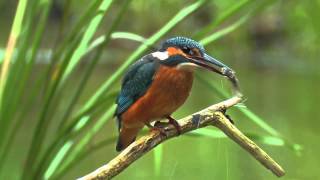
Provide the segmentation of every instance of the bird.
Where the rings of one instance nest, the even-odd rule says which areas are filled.
[[[151,123],[161,119],[167,119],[177,130],[180,134],[180,127],[176,120],[170,115],[184,104],[190,93],[193,84],[194,72],[195,68],[204,68],[229,78],[237,89],[237,81],[234,71],[223,63],[207,54],[205,48],[198,42],[189,38],[180,36],[170,38],[163,42],[159,48],[153,52],[144,56],[139,60],[130,66],[123,79],[120,92],[116,100],[116,108],[115,115],[119,133],[116,149],[118,152],[123,150],[135,140],[139,132],[144,126],[161,131],[162,130],[151,125]]]

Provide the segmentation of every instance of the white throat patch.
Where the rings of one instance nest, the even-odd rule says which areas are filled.
[[[152,53],[152,56],[160,60],[164,60],[168,58],[169,56],[168,52],[166,51],[162,52],[159,51]]]
[[[194,71],[194,69],[199,67],[201,67],[193,63],[185,62],[187,63],[184,63],[178,64],[177,69],[189,71],[192,71],[190,72]]]

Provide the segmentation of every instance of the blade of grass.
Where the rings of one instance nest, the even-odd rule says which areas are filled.
[[[52,57],[52,61],[50,63],[49,68],[48,66],[46,77],[48,78],[44,88],[46,92],[47,91],[49,84],[50,81],[51,83],[51,79],[54,69],[59,61],[60,60],[62,60],[64,56],[68,56],[68,54],[73,53],[73,52],[76,47],[71,46],[73,47],[70,48],[70,44],[72,44],[76,41],[78,41],[78,37],[79,37],[83,34],[83,30],[93,17],[98,13],[100,13],[95,10],[99,7],[101,0],[94,0],[96,1],[91,1],[91,3],[88,8],[84,14],[79,20],[75,26],[74,25],[72,29],[69,34],[69,35],[64,38],[62,43],[60,43],[60,45],[61,46],[55,45],[55,49]]]
[[[28,3],[24,15],[24,19],[22,29],[20,30],[21,32],[19,36],[19,40],[16,46],[16,50],[14,52],[13,57],[15,61],[10,64],[10,72],[14,72],[12,73],[8,73],[6,88],[6,89],[3,101],[7,103],[2,107],[6,108],[6,113],[1,117],[0,118],[1,119],[8,122],[12,122],[13,111],[12,104],[12,103],[16,101],[13,99],[17,99],[15,95],[16,95],[16,91],[20,89],[16,86],[23,82],[19,80],[22,76],[21,73],[23,69],[26,65],[27,64],[25,58],[27,56],[27,52],[30,44],[25,42],[31,42],[32,37],[33,37],[31,33],[31,26],[32,22],[30,19],[32,18],[33,12],[35,12],[37,8],[37,4],[39,4],[35,1],[31,1],[33,2]],[[7,98],[10,100],[5,100],[5,98]],[[10,128],[5,128],[8,129]]]
[[[21,31],[22,25],[22,23],[28,0],[23,0],[19,1],[16,12],[11,31],[9,37],[7,45],[7,48],[4,57],[3,64],[2,62],[0,85],[0,99],[2,95],[2,94],[5,87],[6,79],[9,71],[10,65],[12,59],[12,55],[16,44],[18,40]],[[1,98],[0,100],[1,103]]]
[[[72,54],[71,51],[65,58],[61,66],[61,70],[57,73],[57,77],[56,78],[51,85],[46,93],[43,107],[40,113],[39,119],[34,132],[30,148],[28,153],[25,167],[23,175],[23,177],[27,177],[30,178],[32,173],[34,173],[34,172],[37,167],[37,162],[36,162],[39,156],[38,155],[40,152],[42,148],[43,143],[47,129],[50,123],[51,118],[49,117],[48,116],[51,106],[52,106],[53,98],[55,94],[58,87],[59,82],[62,76],[62,72],[63,72]],[[77,43],[76,40],[74,43],[70,45],[70,48],[74,48]]]
[[[36,83],[33,87],[33,88],[30,92],[28,99],[21,105],[22,109],[21,112],[19,112],[17,119],[20,120],[25,120],[25,116],[26,118],[28,113],[33,107],[29,105],[33,103],[34,103],[35,99],[36,99],[40,96],[39,95],[37,92],[41,87],[42,83],[43,84],[44,79],[45,78],[41,77],[35,81]],[[14,141],[16,138],[17,133],[16,132],[12,132],[9,136],[8,140],[9,139],[10,140],[7,145],[7,146],[4,147],[4,152],[6,152],[3,157],[3,161],[0,162],[5,162],[6,154],[10,151],[11,145]],[[22,123],[19,122],[19,123],[14,124],[14,126],[13,130],[17,131],[21,131],[20,130]],[[6,163],[1,163],[0,165],[1,167],[1,164],[5,164]]]
[[[62,147],[64,147],[66,143],[69,143],[74,141],[73,139],[77,138],[77,135],[82,133],[85,129],[85,128],[93,123],[90,120],[92,114],[96,114],[102,112],[104,112],[109,106],[110,108],[110,104],[113,104],[113,100],[119,92],[114,92],[112,93],[111,93],[107,96],[101,99],[100,100],[96,105],[80,116],[76,118],[79,119],[75,125],[70,129],[65,129],[64,133],[59,133],[58,137],[54,139],[53,143],[51,143],[44,154],[40,159],[41,159],[37,171],[37,173],[34,178],[42,178],[43,174],[43,173],[48,172],[48,168],[53,165],[53,160],[58,158],[59,160],[61,155],[61,154],[58,153],[60,152]],[[58,165],[60,162],[55,161]],[[68,153],[70,152],[65,152]]]
[[[71,56],[70,60],[69,57],[68,59],[68,63],[66,63],[66,67],[63,68],[63,71],[59,71],[62,75],[62,77],[57,84],[57,91],[61,90],[61,85],[62,87],[65,83],[66,78],[71,74],[70,64],[73,68],[87,52],[87,44],[90,40],[96,31],[105,13],[108,9],[110,5],[112,2],[112,0],[107,0],[105,1],[96,1],[101,3],[100,4],[100,5],[96,3],[93,3],[91,9],[90,7],[86,14],[80,21],[76,26],[77,27],[83,25],[85,20],[92,15],[94,15],[90,21],[88,26],[82,37],[80,42],[76,49],[70,48],[70,49],[67,53],[67,58],[70,54]],[[68,107],[70,111],[65,114],[64,117],[68,118],[68,114],[72,112],[73,103],[76,103],[77,99],[81,94],[83,88],[81,87],[80,86],[80,90],[78,87],[77,91],[73,97],[71,102],[71,106]],[[89,70],[88,72],[92,71],[92,70],[95,65],[96,61],[90,61],[90,64],[88,68]],[[84,87],[89,76],[83,78],[80,84],[80,85]],[[76,37],[71,34],[70,39],[74,38]],[[92,8],[92,7],[97,7],[98,9],[96,10]],[[51,111],[56,108],[52,107],[51,106]],[[95,11],[98,13],[91,13]],[[89,73],[85,73],[86,76]],[[67,44],[63,44],[62,47],[65,45]]]
[[[114,39],[124,39],[140,42],[142,43],[146,41],[146,38],[143,37],[137,34],[136,34],[129,32],[113,32],[111,38]]]
[[[11,100],[10,110],[9,114],[12,114],[11,117],[16,115],[18,113],[15,113],[17,109],[19,99],[21,98],[25,89],[25,86],[30,75],[30,72],[31,68],[35,61],[36,53],[40,45],[40,41],[43,34],[44,28],[45,27],[48,14],[50,5],[50,2],[45,3],[42,3],[42,6],[41,6],[44,10],[40,17],[41,17],[37,27],[35,31],[34,30],[35,36],[32,46],[31,44],[31,50],[30,54],[26,58],[28,62],[28,63],[25,68],[19,71],[20,76],[19,80],[19,84],[16,84],[15,87],[16,89],[14,94],[15,95],[10,98]],[[20,126],[22,124],[23,120],[14,120],[10,118],[9,118],[12,122],[12,126],[10,129],[8,126],[8,134],[7,138],[4,137],[3,143],[5,144],[2,153],[0,153],[0,160],[1,162],[5,162],[5,158],[6,158],[12,143],[12,138],[14,138],[17,131],[16,131]],[[22,58],[21,61],[25,61]]]
[[[49,179],[56,170],[57,169],[59,164],[60,164],[64,157],[72,146],[73,145],[73,141],[68,141],[68,142],[64,144],[64,145],[57,154],[57,155],[52,161],[50,165],[44,175],[44,179]]]
[[[74,161],[67,166],[64,171],[66,172],[68,171],[80,163],[83,159],[88,158],[88,155],[92,155],[95,152],[106,146],[113,144],[116,140],[118,138],[114,137],[105,140],[95,145],[88,147],[77,156]],[[52,179],[64,179],[62,178],[65,173],[60,173],[52,177]]]
[[[59,150],[52,160],[49,161],[50,163],[48,167],[49,168],[43,168],[46,169],[46,170],[43,176],[36,177],[34,178],[42,179],[40,178],[49,179],[59,179],[57,178],[52,178],[52,175],[56,173],[56,171],[60,165],[62,161],[64,161],[65,156],[68,154],[70,149],[75,142],[76,141],[70,138],[69,139],[69,140],[63,144],[63,145]],[[71,130],[74,132],[80,131],[88,122],[89,124],[90,119],[92,115],[87,115],[89,116],[83,116],[77,125]],[[102,106],[94,109],[101,111],[99,112],[104,112],[106,107],[104,106]],[[110,103],[109,101],[108,105],[108,107]]]
[[[9,82],[6,87],[6,97],[11,98],[7,102],[6,106],[9,107],[6,113],[4,118],[10,122],[12,117],[11,117],[14,108],[12,108],[12,103],[13,105],[17,98],[18,99],[16,95],[16,91],[21,89],[17,88],[17,86],[18,86],[22,83],[21,78],[23,78],[22,72],[26,66],[27,64],[26,58],[28,54],[28,50],[34,33],[34,30],[31,35],[31,30],[32,22],[30,19],[32,18],[33,12],[37,11],[38,3],[35,2],[37,1],[33,1],[26,7],[26,11],[24,17],[24,21],[20,35],[19,39],[19,43],[17,44],[16,49],[14,56],[15,58],[15,62],[11,63],[11,67],[10,68],[13,73],[9,73],[8,76],[8,80]]]
[[[156,176],[159,177],[161,174],[161,167],[163,156],[163,144],[159,144],[154,150],[153,152],[154,158],[154,171]]]
[[[4,113],[7,113],[3,110],[5,109],[3,105],[7,103],[3,101],[4,99],[4,91],[5,91],[8,74],[10,70],[10,66],[12,59],[12,55],[14,51],[15,46],[18,40],[22,26],[22,23],[26,6],[28,1],[26,0],[20,0],[18,4],[12,28],[10,33],[6,51],[5,54],[1,69],[0,82],[0,138],[2,138],[4,133],[5,135],[6,133],[7,127],[7,123],[5,123],[6,119],[2,118]]]
[[[85,53],[85,55],[88,54],[95,49],[103,44],[106,40],[105,36],[103,36],[105,35],[101,36],[92,41],[92,42],[87,49]]]
[[[44,92],[47,92],[49,88],[49,85],[52,81],[56,77],[58,73],[64,73],[60,71],[66,68],[61,68],[61,65],[56,63],[68,61],[70,61],[70,57],[73,55],[75,50],[78,46],[78,44],[81,38],[83,38],[84,28],[91,22],[91,18],[93,18],[102,12],[97,11],[97,9],[101,3],[101,0],[95,0],[97,1],[92,1],[92,2],[89,7],[84,14],[79,20],[75,26],[74,25],[72,29],[69,34],[69,35],[62,39],[64,40],[59,47],[55,50],[51,59],[49,67],[47,69],[46,74],[47,80],[44,87]],[[51,112],[54,112],[59,102],[55,102],[50,108]],[[62,91],[59,87],[63,86],[64,83],[59,82],[58,85],[57,91]],[[47,116],[47,121],[50,121],[53,116],[49,116],[48,118]],[[63,63],[63,65],[67,65],[69,63]]]
[[[42,146],[44,139],[46,131],[51,120],[51,117],[48,117],[49,111],[50,109],[52,112],[52,104],[54,96],[56,93],[63,77],[63,75],[70,61],[74,51],[74,46],[71,46],[69,51],[67,51],[67,53],[57,74],[56,78],[50,86],[46,94],[44,104],[41,113],[33,138],[26,163],[26,167],[24,173],[24,177],[30,177],[29,174],[36,173],[35,169],[38,167],[34,164],[34,162],[38,163],[37,161],[39,157],[38,155],[36,158],[35,154],[37,154],[42,150]],[[80,38],[77,38],[77,39],[73,45],[76,45]],[[82,22],[78,23],[82,25]],[[31,167],[34,170],[30,170]],[[90,9],[88,10],[92,10],[94,9]],[[103,1],[102,4],[104,3]],[[71,37],[73,36],[72,34]]]
[[[74,41],[79,35],[83,33],[82,31],[91,20],[93,17],[100,13],[97,9],[101,3],[101,0],[95,0],[97,1],[92,1],[92,2],[89,6],[89,7],[84,14],[79,20],[77,24],[73,27],[69,34],[70,35],[66,37],[57,50],[56,50],[52,59],[61,59],[61,57],[60,56],[64,54],[65,48],[67,48],[69,46],[70,42]]]
[[[55,174],[52,176],[61,176],[58,174],[64,174],[68,166],[73,163],[73,162],[77,157],[83,151],[85,146],[89,143],[94,136],[109,119],[112,118],[113,115],[116,108],[116,106],[115,104],[111,106],[94,125],[92,129],[86,133],[84,137],[73,147],[73,149],[68,156],[59,167]]]
[[[7,84],[8,76],[10,72],[10,68],[12,61],[15,48],[20,36],[23,20],[25,15],[25,11],[27,6],[28,1],[26,0],[20,0],[18,4],[13,22],[6,49],[4,56],[4,58],[1,65],[0,84],[0,160],[3,160],[3,155],[7,149],[5,146],[7,144],[5,139],[8,135],[8,128],[11,121],[5,117],[8,112],[9,108],[5,105],[11,102],[10,101],[9,97],[5,98],[5,90],[6,90],[8,86]],[[3,163],[1,163],[0,168],[0,174],[2,171]]]
[[[153,44],[148,44],[147,39],[137,34],[129,32],[114,32],[111,37],[113,38],[111,39],[125,39],[133,41],[139,42],[143,44],[148,46],[151,49],[156,51],[158,49],[156,48],[155,48]]]
[[[117,15],[110,28],[106,33],[104,37],[106,37],[103,42],[99,45],[97,50],[93,59],[90,63],[88,68],[85,72],[78,88],[69,105],[66,110],[61,122],[59,126],[59,129],[65,129],[65,127],[64,126],[68,119],[70,114],[72,111],[86,85],[88,80],[91,75],[94,68],[100,58],[101,55],[105,47],[109,43],[112,32],[116,29],[122,18],[124,13],[127,9],[131,1],[132,0],[126,0],[123,4]],[[39,175],[37,176],[41,176],[41,174],[48,165],[49,162],[52,162],[47,158],[52,157],[55,147],[59,145],[53,143],[47,150],[42,161],[41,162],[39,166],[41,169],[37,171]],[[72,131],[72,133],[78,132],[76,131]],[[56,137],[60,139],[59,135]],[[92,45],[88,46],[92,48]],[[78,121],[78,123],[76,125],[80,123]],[[55,141],[53,142],[57,142],[59,141]],[[81,129],[80,127],[79,130]]]
[[[73,1],[74,0],[66,0],[62,3],[63,5],[62,9],[63,14],[61,19],[62,20],[58,22],[58,32],[56,40],[54,44],[53,50],[54,49],[58,46],[61,40],[61,39],[65,39],[65,31],[69,25],[68,22],[68,20],[71,16],[71,8]]]
[[[3,62],[4,55],[5,53],[5,49],[4,48],[0,48],[0,64],[4,63]]]
[[[98,10],[100,13],[95,16],[91,21],[88,27],[85,32],[83,37],[78,47],[71,58],[70,62],[67,67],[64,73],[61,81],[64,82],[74,68],[78,63],[82,57],[86,52],[89,46],[90,42],[102,20],[104,16],[104,15],[110,6],[113,1],[114,0],[105,0],[104,2],[103,0],[98,9]]]
[[[272,136],[261,135],[253,133],[245,133],[245,135],[249,137],[251,140],[262,143],[263,144],[271,146],[283,146],[288,148],[294,152],[298,154],[300,153],[302,149],[301,145],[292,143],[281,138],[280,137]],[[187,134],[189,136],[201,136],[213,138],[227,138],[227,137],[224,133],[219,130],[207,128],[201,128],[203,129],[199,129]]]
[[[234,4],[229,8],[225,10],[211,23],[197,32],[192,36],[194,37],[192,38],[199,39],[203,37],[207,34],[212,31],[216,28],[221,24],[225,22],[228,18],[232,17],[237,13],[245,8],[248,8],[251,4],[255,2],[256,1],[246,0],[241,0]]]
[[[93,59],[94,60],[90,60],[89,67],[85,73],[84,72],[83,78],[78,89],[69,106],[67,109],[68,109],[62,119],[63,124],[61,124],[59,129],[64,129],[65,123],[69,117],[70,113],[72,112],[73,108],[81,94],[86,85],[87,82],[91,75],[93,70],[100,58],[105,48],[109,43],[111,39],[111,36],[113,32],[118,26],[123,17],[123,16],[127,9],[131,1],[132,0],[125,0],[121,8],[116,16],[116,18],[112,23],[109,29],[103,37],[105,38],[98,38],[101,39],[97,42],[98,41],[93,41],[91,45],[89,45],[86,52],[84,53],[89,53],[90,48],[92,51],[94,47],[97,46],[97,50]]]
[[[214,33],[209,36],[206,37],[199,41],[201,44],[205,46],[212,42],[217,40],[217,39],[221,38],[237,29],[239,27],[247,21],[249,17],[249,14],[247,14],[243,16],[238,20],[234,23],[229,26],[218,31]]]
[[[216,20],[211,23],[207,26],[203,28],[199,31],[194,34],[193,37],[195,39],[199,39],[207,37],[206,35],[210,32],[214,30],[220,25],[225,22],[229,19],[233,17],[237,14],[241,12],[243,12],[247,14],[251,13],[253,15],[260,12],[268,6],[277,1],[273,0],[265,0],[259,1],[245,0],[241,0],[243,1],[239,1],[233,5],[228,9],[224,10],[217,18]],[[238,15],[241,17],[244,15]]]
[[[21,63],[16,63],[12,62],[11,64],[10,62],[10,69],[14,69],[12,71],[16,73],[8,73],[7,82],[5,86],[5,91],[3,95],[2,104],[1,101],[2,106],[0,110],[0,143],[0,147],[2,147],[1,143],[5,144],[5,140],[2,140],[1,138],[5,139],[7,134],[7,133],[4,132],[9,129],[3,127],[8,127],[10,122],[12,122],[10,118],[9,119],[9,115],[8,111],[10,111],[10,101],[5,99],[7,98],[8,99],[12,97],[12,94],[16,91],[13,88],[16,84],[13,77],[14,75],[19,74],[20,71],[16,72],[15,71],[17,68],[19,71],[19,66],[20,66],[25,63],[19,62]],[[23,30],[19,30],[22,32],[19,35],[19,43],[18,43],[13,51],[12,57],[15,61],[16,60],[20,58],[17,58],[17,54],[20,55],[21,48],[20,50],[19,44],[25,44],[22,42],[26,41],[26,37]],[[28,20],[28,14],[25,13],[24,18],[24,22]],[[3,49],[3,52],[5,56],[6,50],[7,49]],[[34,9],[34,6],[29,7]],[[0,148],[0,151],[3,150],[3,148]],[[19,49],[19,53],[17,53],[18,48]],[[1,111],[5,112],[7,113],[1,113]],[[0,158],[2,153],[0,152]],[[24,26],[20,27],[23,28]]]

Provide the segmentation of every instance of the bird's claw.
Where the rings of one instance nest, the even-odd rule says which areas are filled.
[[[168,137],[167,136],[167,135],[164,128],[156,127],[154,127],[149,130],[151,131],[156,131],[162,136]]]
[[[169,123],[173,125],[177,131],[178,135],[178,137],[181,133],[181,127],[177,121],[173,118],[171,116],[167,116],[167,118],[169,121]]]
[[[164,128],[162,126],[161,128],[161,124],[160,126],[161,122],[157,121],[154,125],[153,127],[151,124],[146,124],[147,126],[150,130],[151,133],[151,131],[155,131],[159,132],[160,135],[167,137],[167,135]]]

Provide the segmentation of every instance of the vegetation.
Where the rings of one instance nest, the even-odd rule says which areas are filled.
[[[55,1],[51,0],[21,0],[14,2],[0,1],[0,26],[4,27],[0,35],[0,61],[1,65],[0,90],[0,179],[73,179],[83,175],[109,160],[116,155],[115,149],[116,127],[112,118],[115,108],[114,102],[122,76],[130,64],[149,52],[163,40],[171,36],[180,35],[191,37],[201,42],[212,55],[223,61],[237,71],[247,101],[228,112],[233,118],[237,126],[259,144],[264,144],[266,148],[284,167],[288,172],[284,179],[302,179],[319,177],[317,171],[317,164],[313,155],[320,146],[309,146],[317,143],[317,117],[319,118],[316,101],[319,75],[319,49],[317,45],[319,41],[320,24],[318,20],[320,4],[319,0],[309,1],[239,0],[146,1],[80,0]],[[234,144],[229,143],[218,130],[206,128],[157,147],[154,151],[120,175],[118,179],[125,179],[129,176],[136,180],[145,177],[181,179],[207,179],[211,177],[219,179],[270,179],[275,178],[261,167]],[[182,117],[230,96],[228,84],[219,77],[206,72],[198,71],[192,95],[186,104],[174,116]],[[250,169],[251,175],[243,174]]]

